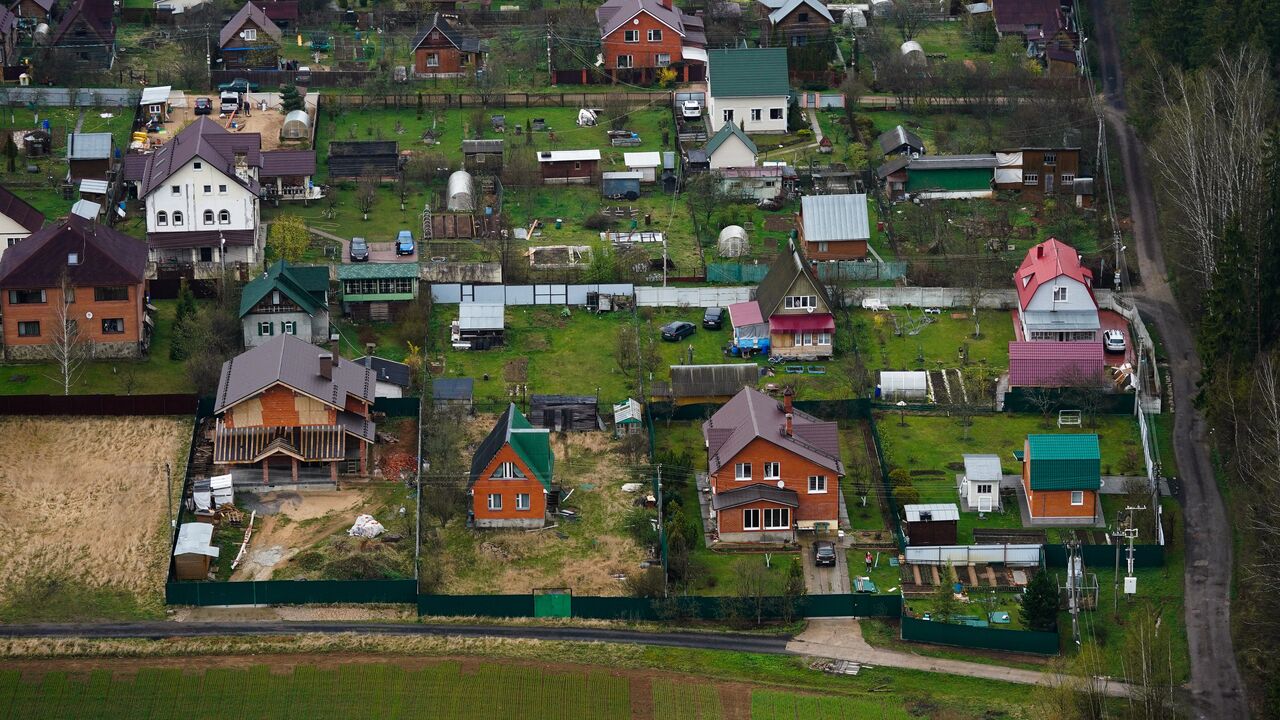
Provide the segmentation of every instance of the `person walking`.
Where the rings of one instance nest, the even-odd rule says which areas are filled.
[[[872,568],[873,562],[873,557],[870,551],[867,551],[865,555],[866,572],[869,574]]]

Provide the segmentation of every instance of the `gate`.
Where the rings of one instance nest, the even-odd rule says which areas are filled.
[[[572,600],[571,591],[566,588],[549,588],[547,589],[535,589],[533,593],[534,609],[534,617],[553,617],[568,618],[572,616]]]

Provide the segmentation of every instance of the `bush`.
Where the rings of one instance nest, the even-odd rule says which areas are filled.
[[[664,591],[664,581],[661,566],[650,566],[639,574],[629,575],[626,579],[625,584],[628,594],[633,597],[646,598],[662,598]]]
[[[657,545],[658,537],[652,521],[656,515],[644,507],[636,507],[626,513],[622,525],[627,534],[641,546],[646,548]]]
[[[903,468],[896,468],[889,473],[889,478],[892,486],[896,489],[902,487],[910,486],[912,482],[910,472]]]
[[[600,213],[594,213],[586,218],[583,222],[584,227],[591,230],[600,231],[605,231],[614,227],[616,223],[615,219]]]
[[[914,486],[905,486],[903,487],[894,489],[894,495],[896,500],[899,505],[914,504],[919,502],[919,492]]]

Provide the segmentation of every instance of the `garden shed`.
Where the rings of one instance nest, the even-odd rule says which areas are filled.
[[[447,184],[447,194],[446,201],[448,210],[452,212],[470,212],[474,210],[474,186],[471,175],[463,170],[453,172],[449,177]]]
[[[281,131],[281,138],[289,140],[306,140],[311,138],[311,119],[303,108],[289,112],[286,116]]]
[[[459,319],[454,323],[452,339],[456,347],[461,346],[465,349],[475,349],[482,350],[502,345],[504,341],[504,328],[505,306],[500,303],[485,303],[467,302],[459,304]]]
[[[640,198],[640,185],[642,178],[642,173],[633,171],[624,171],[622,172],[606,172],[602,174],[602,195],[608,198],[634,200]]]
[[[495,174],[502,172],[504,156],[504,141],[500,139],[487,139],[483,140],[462,140],[462,147],[464,169],[472,173]]]
[[[727,402],[744,387],[755,387],[760,377],[760,367],[754,363],[730,363],[709,365],[674,365],[670,367],[671,379],[669,385],[655,383],[654,394],[663,395],[678,405],[717,402]]]
[[[719,233],[717,244],[717,251],[721,257],[738,257],[748,254],[749,250],[748,235],[743,227],[736,225],[728,225]]]
[[[397,176],[400,158],[397,141],[334,141],[329,144],[328,162],[330,178],[360,178],[365,172],[366,168],[371,169],[373,174],[381,178],[393,178]]]
[[[613,406],[615,432],[615,436],[620,436],[637,434],[643,431],[642,407],[640,403],[631,397]]]
[[[181,524],[173,555],[175,580],[205,580],[208,575],[211,561],[219,556],[221,550],[212,544],[213,524],[194,522]]]
[[[1000,486],[1003,474],[999,456],[992,454],[965,454],[963,457],[964,471],[960,484],[960,495],[962,504],[969,511],[987,512],[1000,509]]]
[[[474,379],[467,377],[462,378],[438,378],[432,380],[432,398],[436,407],[441,409],[452,408],[459,408],[470,414],[473,408],[474,388]]]
[[[954,545],[957,541],[959,510],[955,503],[937,503],[935,504],[909,504],[902,506],[905,517],[904,529],[910,546]]]
[[[654,183],[658,178],[658,170],[663,162],[660,152],[653,151],[651,152],[630,152],[624,153],[624,163],[628,171],[641,172],[641,183]]]
[[[896,401],[902,400],[928,402],[928,384],[927,371],[881,371],[878,387],[878,395],[880,399]]]
[[[604,430],[604,428],[598,413],[596,396],[555,395],[532,395],[528,420],[537,427],[560,432]]]

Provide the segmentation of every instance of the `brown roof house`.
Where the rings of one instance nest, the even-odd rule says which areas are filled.
[[[791,360],[807,360],[833,357],[835,323],[830,300],[825,288],[798,250],[791,246],[788,251],[779,254],[754,293],[759,310],[759,319],[768,323],[771,356]]]
[[[596,19],[600,30],[603,70],[614,80],[649,82],[655,79],[658,70],[673,69],[682,83],[704,79],[707,61],[705,25],[702,17],[686,13],[673,5],[672,0],[608,0],[596,9]]]
[[[6,249],[12,247],[43,227],[45,216],[40,212],[6,188],[0,185],[0,258]]]
[[[274,69],[278,67],[279,50],[282,34],[280,28],[269,18],[264,10],[251,2],[247,2],[222,29],[219,36],[219,50],[222,68],[265,68]]]
[[[116,49],[116,29],[113,18],[114,10],[112,0],[76,0],[63,16],[51,39],[55,68],[79,67],[86,69],[109,69],[113,66]]]
[[[145,311],[146,246],[141,241],[85,218],[73,214],[59,224],[39,230],[5,252],[0,259],[0,311],[3,315],[3,340],[5,360],[35,360],[53,357],[55,344],[86,357],[125,358],[142,356],[148,344],[152,324]]]
[[[41,22],[48,23],[57,5],[57,0],[17,0],[9,5],[9,10],[17,16],[20,20],[29,22],[33,26]]]
[[[433,13],[431,24],[419,32],[411,45],[414,55],[414,73],[420,77],[459,77],[475,71],[483,66],[484,50],[479,39],[462,34],[438,13]]]

